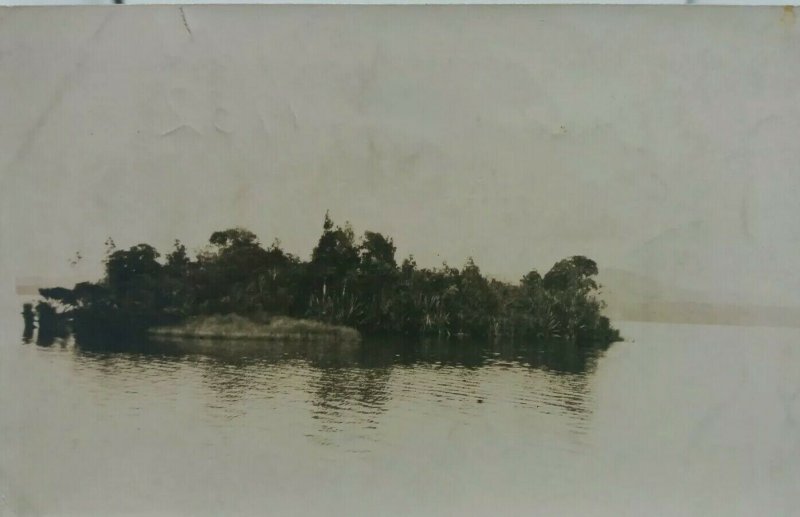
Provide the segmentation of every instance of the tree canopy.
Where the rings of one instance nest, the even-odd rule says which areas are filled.
[[[178,239],[163,260],[156,248],[142,243],[121,251],[109,238],[104,279],[78,284],[72,289],[60,287],[41,289],[41,295],[72,317],[78,328],[136,330],[201,314],[287,315],[355,327],[367,333],[415,335],[495,337],[530,339],[552,339],[579,342],[612,342],[620,337],[602,314],[603,304],[597,297],[597,264],[585,256],[574,256],[558,261],[543,277],[533,268],[515,284],[487,278],[471,257],[459,269],[445,264],[436,268],[419,267],[412,255],[397,263],[394,240],[378,232],[367,231],[358,239],[350,224],[336,225],[326,212],[320,237],[307,262],[283,250],[278,239],[265,249],[252,231],[237,227],[211,233],[209,247],[192,257]]]

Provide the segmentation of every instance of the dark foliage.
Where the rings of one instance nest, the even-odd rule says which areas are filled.
[[[36,315],[33,309],[33,305],[30,303],[25,303],[23,306],[23,311],[22,313],[24,321],[23,339],[25,342],[29,342],[32,339],[35,327],[35,323]]]
[[[96,283],[81,283],[70,289],[59,287],[40,290],[46,301],[37,306],[39,325],[59,319],[70,322],[77,335],[137,335],[151,326],[176,322],[193,315],[236,313],[249,316],[288,315],[355,327],[369,334],[493,337],[563,341],[575,343],[609,343],[620,339],[618,333],[601,313],[604,304],[597,298],[597,263],[581,255],[558,261],[543,277],[533,269],[516,284],[486,278],[471,258],[460,269],[446,265],[431,269],[418,267],[412,256],[397,264],[393,240],[377,232],[366,232],[358,241],[350,225],[336,226],[326,213],[322,233],[308,263],[282,250],[279,241],[264,249],[255,234],[240,227],[212,233],[208,248],[192,259],[178,240],[162,262],[154,247],[144,244],[118,251],[110,240],[104,278]]]

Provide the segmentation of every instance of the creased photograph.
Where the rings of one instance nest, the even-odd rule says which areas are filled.
[[[164,5],[160,6],[0,7],[0,516],[230,515],[323,516],[709,516],[798,515],[800,504],[800,35],[793,7]]]

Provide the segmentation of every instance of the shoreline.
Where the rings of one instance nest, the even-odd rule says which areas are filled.
[[[236,314],[226,315],[194,316],[179,324],[148,328],[147,334],[152,337],[161,338],[224,339],[240,340],[305,341],[359,342],[362,338],[360,333],[355,329],[350,327],[331,325],[315,321],[281,316],[272,318],[267,322],[261,322]]]

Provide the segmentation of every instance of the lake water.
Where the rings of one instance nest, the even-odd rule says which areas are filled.
[[[800,330],[786,329],[619,323],[627,340],[601,352],[572,349],[525,349],[454,342],[449,344],[369,343],[354,348],[273,344],[258,353],[236,345],[214,353],[199,353],[190,348],[85,350],[69,342],[43,346],[21,340],[21,320],[4,325],[0,350],[0,515],[615,515],[798,515],[800,508]]]

